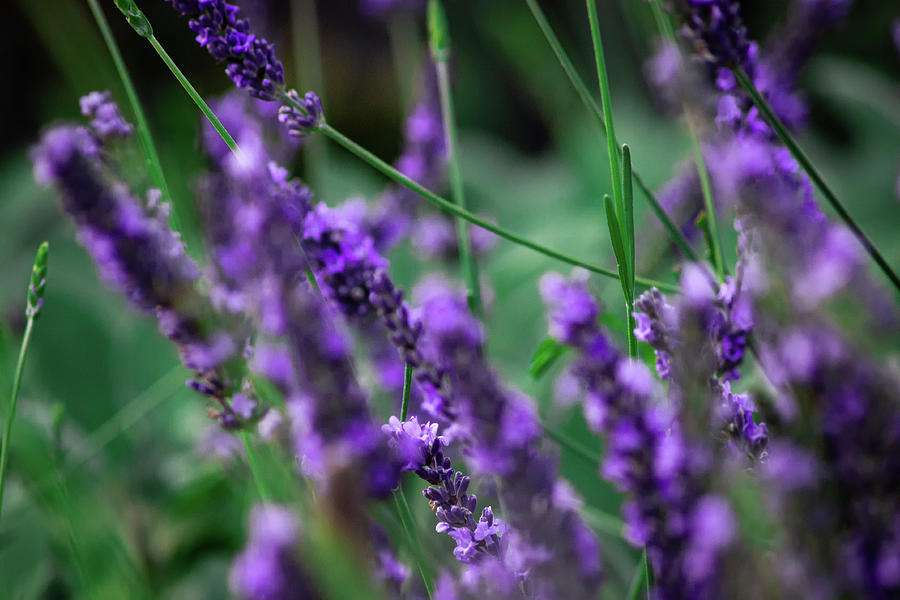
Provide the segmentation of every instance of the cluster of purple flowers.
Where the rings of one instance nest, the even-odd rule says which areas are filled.
[[[265,100],[276,100],[278,89],[284,86],[284,70],[281,62],[276,59],[273,45],[251,33],[249,21],[239,17],[239,8],[222,0],[165,0],[171,3],[174,9],[189,19],[189,27],[196,35],[196,41],[206,49],[216,61],[225,61],[227,74],[237,87],[247,89],[250,95]]]
[[[65,125],[49,130],[32,154],[36,180],[58,188],[63,207],[78,227],[78,239],[92,256],[102,277],[141,310],[155,314],[161,331],[177,345],[182,362],[196,374],[189,383],[194,389],[215,399],[219,407],[215,413],[226,427],[237,427],[245,420],[236,415],[228,400],[241,386],[245,331],[213,308],[208,298],[198,291],[199,268],[185,252],[182,240],[168,226],[168,205],[160,202],[159,190],[148,190],[146,203],[133,196],[127,185],[115,178],[103,142],[110,135],[124,135],[132,130],[106,94],[94,93],[82,99],[83,110],[93,119],[91,129]]]
[[[624,509],[627,539],[639,546],[645,546],[657,579],[655,591],[662,598],[717,597],[723,593],[722,562],[737,540],[737,525],[729,502],[715,489],[715,450],[707,444],[709,430],[694,438],[683,417],[688,408],[683,398],[663,398],[643,364],[623,356],[597,326],[599,310],[583,281],[551,273],[541,280],[541,294],[548,306],[551,335],[580,352],[570,369],[584,392],[584,415],[591,428],[605,436],[607,445],[601,473],[628,495]],[[740,427],[738,437],[765,447],[765,427],[754,425],[747,398],[729,399],[727,422],[722,428],[729,433]],[[664,335],[670,338],[678,337],[677,325]],[[673,364],[672,376],[682,374],[677,364]],[[675,356],[683,356],[681,348]]]
[[[438,424],[429,422],[420,425],[414,416],[402,422],[394,416],[382,428],[384,433],[390,436],[392,443],[407,460],[404,470],[411,471],[434,487],[425,488],[423,494],[429,501],[438,520],[436,531],[449,534],[457,544],[453,554],[463,563],[475,563],[489,556],[502,561],[504,551],[502,539],[508,528],[502,520],[495,518],[491,506],[484,507],[477,522],[474,517],[477,505],[476,495],[467,493],[471,478],[452,468],[450,458],[444,455],[443,449],[447,442],[445,438],[437,435]]]

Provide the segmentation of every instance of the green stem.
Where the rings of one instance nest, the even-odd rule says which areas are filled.
[[[815,184],[833,209],[851,230],[872,258],[898,291],[900,291],[900,279],[874,245],[849,214],[835,194],[827,184],[812,162],[785,126],[777,116],[741,67],[733,66],[732,71],[739,83],[751,97],[754,103],[773,128],[778,136]]]
[[[649,573],[647,563],[647,553],[645,548],[642,553],[641,557],[631,581],[628,593],[626,597],[629,600],[638,600],[641,590],[645,588],[647,591],[647,597],[649,600],[650,594]]]
[[[534,18],[576,92],[603,132],[606,132],[606,126],[601,109],[591,94],[583,80],[578,73],[536,0],[525,0]],[[638,173],[634,171],[634,178],[655,215],[667,231],[671,239],[679,248],[686,257],[695,262],[700,260],[680,230],[672,221],[655,197],[649,187]]]
[[[433,193],[395,169],[390,165],[326,123],[321,126],[320,132],[395,182],[413,191],[439,208],[464,219],[475,225],[512,242],[549,257],[574,266],[578,266],[592,272],[616,279],[620,277],[615,271],[591,264],[536,243],[487,221]],[[677,286],[641,277],[637,277],[636,282],[646,287],[658,287],[659,289],[677,293]]]
[[[394,499],[400,521],[407,536],[410,547],[427,592],[430,599],[434,594],[434,586],[430,575],[425,565],[424,553],[415,534],[414,519],[407,500],[401,487],[393,492]]]
[[[10,437],[15,416],[22,375],[28,348],[30,343],[34,322],[34,318],[28,318],[21,345],[13,381],[9,411],[0,448],[0,514],[2,514],[3,499],[9,454]]]
[[[243,443],[252,477],[258,493],[261,499],[265,503],[271,502],[271,497],[263,479],[260,468],[257,456],[250,437],[246,431],[242,430],[240,433],[240,437]]]
[[[458,156],[458,143],[455,117],[450,89],[448,68],[446,60],[436,58],[435,65],[437,70],[439,91],[443,124],[448,146],[448,171],[453,201],[462,209],[467,210]],[[464,279],[466,283],[469,307],[473,314],[480,318],[484,317],[477,264],[471,248],[467,222],[457,215],[456,222],[460,261]]]
[[[201,96],[187,79],[165,50],[160,44],[154,35],[151,34],[147,39],[168,68],[178,81],[189,96],[209,121],[232,152],[240,157],[240,150],[236,142]]]
[[[709,249],[715,271],[719,281],[724,281],[727,272],[722,243],[719,231],[709,176],[703,156],[696,127],[690,115],[686,111],[686,116],[689,126],[689,132],[699,177],[706,215],[706,221],[709,232]]]
[[[597,14],[595,0],[585,0],[587,9],[592,39],[603,113],[606,131],[606,140],[609,159],[613,193],[616,205],[616,212],[620,222],[620,228],[623,228],[621,222],[624,212],[623,192],[619,162],[619,149],[615,133],[611,102],[611,97],[602,41]]]
[[[709,234],[708,241],[710,256],[719,281],[723,281],[727,271],[723,250],[723,246],[719,232],[709,175],[701,149],[697,127],[690,114],[687,106],[683,104],[682,108],[686,118],[703,196]],[[679,62],[683,62],[675,33],[671,23],[663,11],[660,0],[651,0],[651,7],[659,32],[667,42],[679,50]]]
[[[154,184],[162,193],[164,201],[170,202],[174,205],[161,165],[159,157],[143,108],[124,60],[110,28],[104,13],[96,0],[87,0],[91,12],[100,31],[114,64],[134,114],[137,135],[146,157],[148,170]],[[171,223],[174,230],[181,231],[177,207],[171,214]]]
[[[402,421],[406,420],[408,413],[408,408],[411,389],[411,384],[413,368],[409,363],[406,362],[404,372],[404,383],[402,391],[402,395],[400,419]]]

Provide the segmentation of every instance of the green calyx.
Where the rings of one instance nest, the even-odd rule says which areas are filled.
[[[145,38],[150,38],[153,34],[152,27],[146,17],[133,0],[114,0],[116,6],[123,14],[131,27],[141,36]]]

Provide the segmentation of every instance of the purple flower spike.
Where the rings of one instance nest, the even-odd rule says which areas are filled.
[[[275,100],[279,90],[284,84],[284,71],[281,62],[275,58],[273,45],[251,33],[249,21],[239,17],[239,8],[222,0],[165,0],[171,3],[174,9],[189,19],[189,27],[196,35],[196,41],[208,51],[213,58],[226,63],[226,73],[239,88],[247,89],[250,95],[265,100]]]

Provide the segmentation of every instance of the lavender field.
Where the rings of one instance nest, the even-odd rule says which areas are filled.
[[[0,499],[0,598],[339,599],[900,599],[900,3],[882,0],[280,0],[11,0],[0,32],[8,73],[0,121]]]

